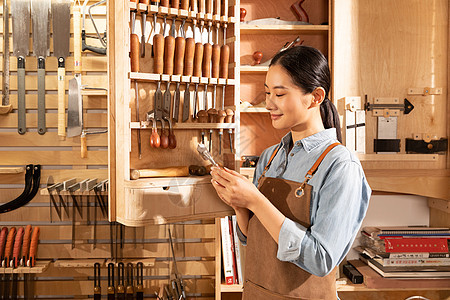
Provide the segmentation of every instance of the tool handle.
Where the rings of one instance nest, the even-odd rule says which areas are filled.
[[[208,118],[208,122],[211,123],[216,123],[216,118],[218,114],[218,111],[216,109],[212,108],[211,108],[207,110]]]
[[[32,226],[31,225],[27,225],[25,228],[24,233],[22,248],[21,256],[22,262],[22,266],[25,266],[29,258],[29,253],[32,230]]]
[[[206,14],[212,14],[213,8],[212,0],[206,0]]]
[[[139,68],[140,68],[139,64],[139,60],[140,52],[139,54],[140,49],[139,38],[137,34],[131,34],[130,37],[130,50],[131,68],[131,72],[139,72]]]
[[[139,0],[139,3],[142,3],[148,5],[150,4],[150,0]]]
[[[177,75],[181,75],[183,74],[184,62],[185,50],[186,46],[186,42],[185,38],[181,37],[177,37],[175,40],[175,67],[174,74]]]
[[[153,128],[150,140],[150,146],[154,148],[159,148],[161,142],[159,134],[157,133],[157,129],[155,128]]]
[[[215,0],[214,3],[214,10],[213,14],[216,15],[220,15],[221,13],[221,0]]]
[[[190,0],[190,5],[191,11],[196,12],[198,11],[198,1],[196,0]]]
[[[175,136],[173,132],[173,129],[170,129],[169,132],[169,149],[175,149],[177,145],[176,137]]]
[[[220,45],[216,44],[215,43],[212,47],[212,72],[211,77],[214,78],[219,78],[220,64],[220,57],[221,49]]]
[[[192,38],[187,38],[185,42],[185,53],[184,60],[185,58],[184,65],[184,75],[187,76],[192,76],[193,74],[194,64],[195,44],[195,40]]]
[[[10,229],[6,239],[5,251],[4,255],[5,261],[4,259],[5,264],[4,267],[8,267],[10,262],[13,248],[14,240],[14,238],[16,234],[16,228],[14,227],[10,228]]]
[[[202,69],[202,76],[205,77],[210,77],[211,60],[212,54],[212,45],[209,43],[205,43],[204,46],[203,54]]]
[[[136,169],[132,170],[130,175],[131,179],[147,178],[164,177],[182,177],[189,176],[189,167],[185,166],[177,166],[175,167],[171,167],[155,169],[139,169],[141,170]]]
[[[153,38],[154,56],[154,72],[158,74],[162,74],[164,70],[164,38],[162,34],[155,34]]]
[[[164,130],[161,130],[160,141],[160,147],[163,149],[167,149],[169,146],[169,139],[168,135],[165,134]]]
[[[13,259],[13,267],[16,268],[18,267],[19,263],[20,253],[22,245],[24,233],[24,229],[23,227],[19,227],[19,228],[16,235],[14,243],[13,254],[12,261]]]
[[[172,36],[166,36],[165,38],[164,51],[164,74],[172,75],[173,74],[174,62],[175,40],[176,39]]]
[[[205,0],[200,0],[199,5],[199,13],[205,13]]]
[[[225,123],[232,123],[232,119],[234,115],[234,111],[231,109],[227,109],[225,110],[226,114]]]
[[[137,0],[130,0],[130,2],[139,3],[141,1]]]
[[[228,68],[230,52],[230,49],[228,45],[224,44],[225,45],[222,45],[220,53],[220,78],[224,78],[227,79],[228,77]]]
[[[86,134],[82,133],[80,137],[81,153],[81,158],[87,158],[87,147]]]
[[[62,67],[58,67],[57,76],[58,74],[58,136],[59,136],[63,139],[65,139],[66,135],[66,123],[65,100],[65,68],[64,66]],[[64,58],[60,57],[59,60],[58,64],[62,63],[63,65],[64,63]]]
[[[198,110],[197,116],[199,120],[200,123],[207,123],[208,121],[208,114],[206,110],[200,110],[199,112]]]
[[[179,9],[180,1],[181,0],[171,0],[171,7],[175,9]]]
[[[29,260],[28,266],[30,267],[34,267],[36,262],[36,258],[38,243],[40,231],[40,228],[38,227],[34,227],[33,231],[30,245]]]
[[[199,77],[203,76],[202,75],[202,68],[203,50],[203,44],[201,43],[196,43],[195,45],[194,64],[194,76]]]
[[[189,8],[189,0],[181,0],[181,7],[179,7],[183,10],[188,10]]]
[[[223,0],[222,15],[228,17],[228,0]]]
[[[169,0],[162,0],[160,1],[161,5],[161,6],[165,7],[169,7]]]
[[[79,72],[80,74],[82,69],[81,60],[81,50],[82,46],[81,39],[81,16],[80,9],[78,6],[73,8],[73,23],[74,45],[74,72],[79,74]]]
[[[7,227],[3,227],[0,233],[0,267],[1,265],[1,259],[3,258],[4,254],[5,245],[8,233],[8,229]]]

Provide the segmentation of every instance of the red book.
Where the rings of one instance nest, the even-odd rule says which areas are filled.
[[[448,242],[448,238],[427,238],[423,237],[421,238],[389,237],[387,236],[382,238],[385,242],[385,246],[386,252],[425,252],[444,253],[449,252]]]

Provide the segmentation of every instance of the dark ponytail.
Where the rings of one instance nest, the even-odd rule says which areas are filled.
[[[338,112],[334,104],[329,100],[328,96],[330,89],[331,82],[330,71],[327,60],[320,51],[312,47],[306,46],[296,46],[287,50],[277,53],[269,65],[280,65],[286,70],[295,84],[302,89],[304,93],[312,93],[316,88],[321,87],[325,90],[325,98],[320,107],[320,111],[323,124],[326,129],[331,128],[336,128],[337,138],[342,143],[341,129]]]

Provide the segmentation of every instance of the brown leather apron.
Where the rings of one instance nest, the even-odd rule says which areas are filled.
[[[277,257],[278,244],[274,240],[255,215],[252,215],[249,221],[246,255],[245,278],[243,300],[288,299],[336,299],[336,293],[335,278],[336,268],[326,276],[320,277],[311,274],[292,263],[280,261]],[[313,176],[323,159],[331,149],[341,143],[336,143],[331,145],[325,150],[307,173],[302,183],[278,178],[268,178],[264,176],[278,150],[274,151],[259,180],[258,188],[285,217],[306,227],[310,227],[310,206],[312,186],[307,183]]]

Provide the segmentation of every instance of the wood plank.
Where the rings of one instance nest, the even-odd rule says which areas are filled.
[[[57,164],[66,165],[107,165],[108,161],[107,157],[109,152],[105,151],[88,151],[87,158],[80,158],[80,151],[3,151],[0,160],[0,165],[25,165],[32,161],[36,164],[47,165],[59,165]],[[88,145],[89,147],[89,140]]]
[[[0,167],[0,174],[20,174],[24,172],[25,171],[25,167]]]
[[[57,132],[48,132],[44,135],[40,135],[36,132],[29,132],[24,135],[20,135],[15,132],[1,132],[0,134],[2,138],[2,147],[26,147],[30,146],[41,147],[45,146],[48,147],[52,146],[57,147],[69,146],[76,147],[80,147],[80,137],[68,138],[64,140],[59,139]],[[89,135],[88,142],[88,146],[100,146],[107,147],[107,134],[95,134],[93,135]]]
[[[84,128],[96,128],[107,127],[107,112],[103,113],[84,113]],[[7,128],[17,128],[17,119],[18,113],[10,113],[7,118],[0,118],[0,127]],[[46,112],[46,128],[57,128],[58,116],[56,112],[52,113]],[[37,128],[37,113],[26,113],[26,124],[27,128]],[[88,139],[89,142],[89,136]]]

